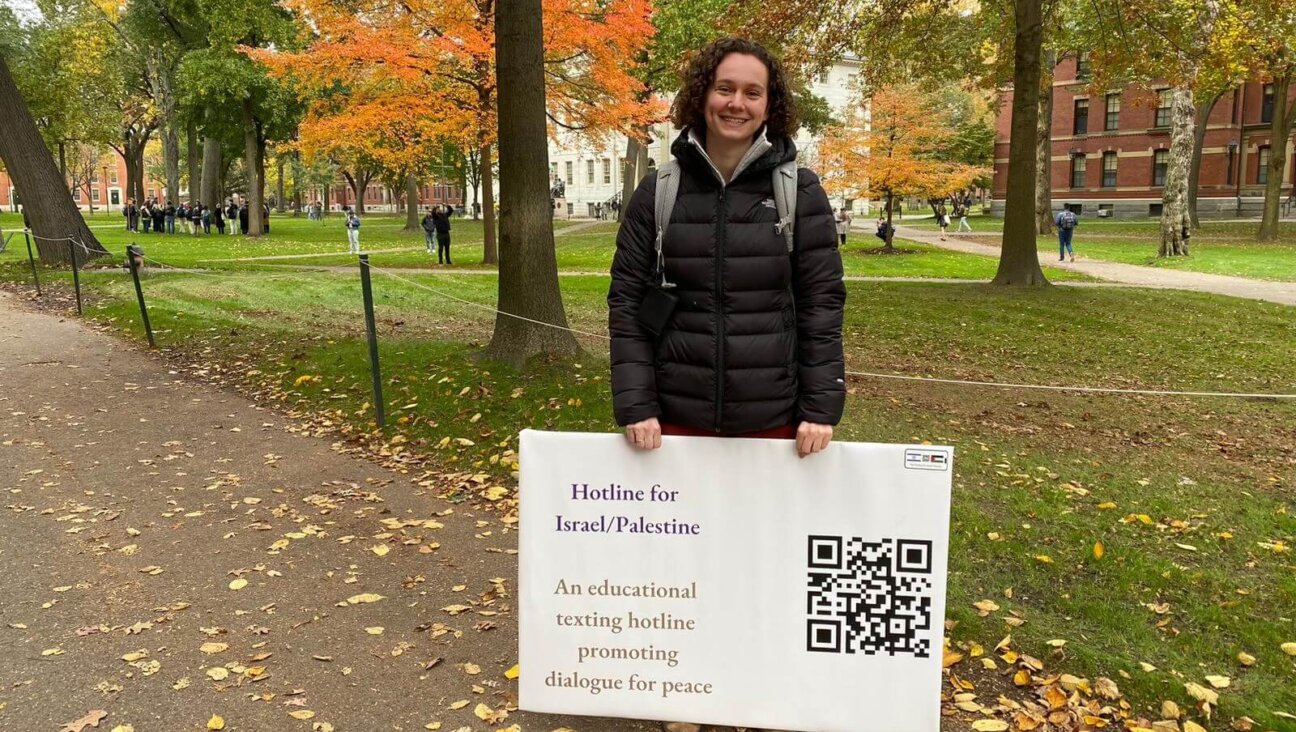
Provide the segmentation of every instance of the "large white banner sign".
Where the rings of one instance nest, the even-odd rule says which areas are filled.
[[[952,452],[948,447],[833,442],[824,453],[799,460],[792,441],[667,437],[658,451],[637,452],[619,435],[524,431],[521,436],[520,707],[533,711],[826,732],[931,732],[938,729]]]

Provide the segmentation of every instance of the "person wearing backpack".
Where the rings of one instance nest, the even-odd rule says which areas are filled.
[[[1073,232],[1078,225],[1078,216],[1069,209],[1065,208],[1055,216],[1055,223],[1058,229],[1059,243],[1059,261],[1064,261],[1069,253],[1070,261],[1075,262],[1075,257],[1072,245]]]
[[[675,158],[644,179],[629,202],[618,235],[608,296],[614,413],[631,443],[642,450],[660,447],[662,435],[754,436],[792,438],[801,457],[825,450],[842,415],[845,393],[842,327],[845,290],[832,208],[815,172],[795,166],[796,148],[791,138],[798,126],[782,64],[762,46],[744,39],[726,38],[710,44],[690,63],[672,110],[672,122],[682,131],[670,149]]]

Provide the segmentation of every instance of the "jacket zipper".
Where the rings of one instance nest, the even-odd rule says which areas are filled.
[[[726,187],[722,185],[718,194],[716,279],[715,284],[716,310],[716,356],[717,370],[715,424],[715,431],[722,431],[723,395],[725,376],[723,279],[724,273],[724,252],[727,236]]]

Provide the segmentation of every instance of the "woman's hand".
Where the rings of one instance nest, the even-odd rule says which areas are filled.
[[[646,450],[656,449],[660,447],[662,434],[660,424],[657,418],[651,418],[626,426],[625,431],[627,441],[635,448]]]
[[[803,458],[811,454],[823,451],[832,439],[833,429],[831,425],[801,422],[798,428],[796,438],[796,446],[799,457]]]

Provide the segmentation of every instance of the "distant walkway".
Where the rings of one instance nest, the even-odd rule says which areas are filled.
[[[1048,262],[1049,266],[1064,268],[1112,282],[1133,286],[1160,289],[1174,289],[1208,293],[1296,306],[1296,283],[1263,281],[1239,277],[1165,269],[1088,259],[1080,255],[1076,262]],[[895,236],[948,250],[996,258],[1000,257],[1000,247],[979,243],[952,234],[946,241],[941,241],[939,234],[897,225]]]

